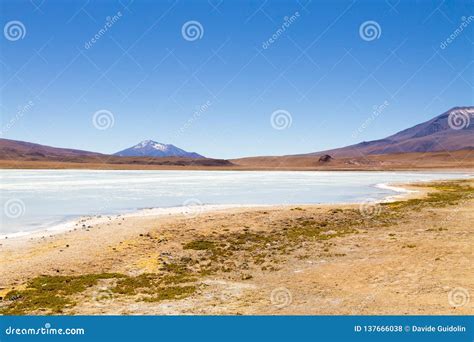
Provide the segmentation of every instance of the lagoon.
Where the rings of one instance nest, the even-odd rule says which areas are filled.
[[[189,204],[197,205],[271,205],[361,202],[369,200],[379,200],[398,193],[386,184],[461,178],[470,176],[464,173],[418,172],[373,172],[305,171],[205,171],[107,170],[0,170],[1,210],[1,235],[39,230],[54,226],[84,215],[97,215],[127,213],[147,208],[167,208],[185,206]]]

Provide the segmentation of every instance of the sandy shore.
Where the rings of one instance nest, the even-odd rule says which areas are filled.
[[[95,280],[69,297],[71,302],[56,313],[67,314],[474,314],[474,303],[469,296],[474,293],[474,238],[472,223],[474,219],[474,201],[470,192],[463,191],[460,198],[432,201],[429,193],[444,192],[443,188],[411,186],[414,191],[405,195],[409,205],[367,203],[362,205],[324,205],[239,208],[215,208],[183,214],[179,212],[164,215],[116,216],[84,219],[68,231],[60,234],[13,239],[3,239],[0,246],[0,292],[2,309],[19,304],[29,296],[27,282],[41,275],[50,275],[46,280],[80,277],[86,274],[116,274],[111,278]],[[151,281],[157,293],[145,292],[143,282],[150,277],[173,276],[173,288]],[[27,313],[49,313],[37,307]],[[474,180],[462,184],[474,186]]]

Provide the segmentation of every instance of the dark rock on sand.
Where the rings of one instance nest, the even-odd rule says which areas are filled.
[[[332,160],[334,158],[329,155],[327,154],[324,155],[323,155],[319,158],[319,162],[328,162]]]

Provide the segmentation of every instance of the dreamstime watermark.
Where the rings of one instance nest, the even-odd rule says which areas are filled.
[[[469,127],[470,123],[471,117],[474,117],[474,110],[464,109],[458,109],[451,112],[448,117],[448,124],[451,129],[458,130],[464,129]]]
[[[273,210],[269,211],[267,215],[265,216],[264,220],[270,224],[274,223],[278,223],[279,219],[280,221],[281,214],[280,214],[282,210],[284,210],[288,209],[288,206],[292,204],[290,201],[290,199],[286,199],[281,203],[273,208],[278,209],[280,210]],[[282,163],[278,163],[280,164],[277,164],[277,167],[282,165]]]
[[[187,130],[209,109],[212,104],[213,103],[209,100],[208,100],[203,104],[199,106],[198,106],[191,116],[178,130],[175,135],[175,137],[176,137],[182,134]]]
[[[193,20],[184,23],[181,29],[181,33],[183,38],[188,41],[195,41],[202,38],[204,34],[204,29],[201,23],[197,21]]]
[[[94,113],[93,117],[92,118],[92,122],[94,127],[99,130],[105,130],[113,127],[115,122],[115,118],[112,112],[111,112],[107,110],[103,109]]]
[[[459,214],[460,208],[465,208],[467,204],[468,203],[474,198],[474,194],[473,196],[467,196],[467,199],[463,200],[458,203],[459,206],[459,208],[455,209],[450,211],[444,218],[441,222],[441,224],[449,224],[453,223],[450,221],[452,221],[459,217]]]
[[[444,50],[445,49],[460,35],[461,35],[471,22],[474,21],[474,16],[470,15],[472,16],[467,17],[463,16],[461,19],[462,21],[460,25],[442,42],[440,44],[440,48]]]
[[[199,216],[203,211],[203,204],[200,200],[195,198],[190,198],[192,199],[188,199],[183,202],[182,213],[185,216],[189,218],[193,218]]]
[[[123,15],[119,10],[115,15],[106,17],[106,21],[102,28],[88,41],[84,43],[84,45],[85,49],[89,49],[105,35],[108,31],[116,22],[120,20]]]
[[[453,307],[462,307],[468,305],[470,301],[470,296],[469,291],[465,288],[460,287],[456,287],[449,291],[448,296],[448,303]]]
[[[10,199],[5,202],[4,207],[4,212],[7,217],[15,219],[20,217],[25,214],[26,208],[25,203],[20,199],[14,198],[16,199]]]
[[[297,10],[293,15],[284,17],[284,21],[282,25],[271,35],[272,36],[262,43],[262,48],[264,49],[268,49],[270,45],[277,41],[294,22],[300,17],[300,14]]]
[[[8,328],[5,328],[5,334],[8,335],[85,335],[85,328],[53,328],[50,323],[45,323],[43,327],[35,328],[21,328],[9,326]]]
[[[271,114],[270,121],[272,127],[277,130],[283,130],[288,128],[291,127],[292,123],[292,116],[288,111],[281,109],[275,111]]]
[[[29,112],[34,105],[34,101],[29,101],[24,105],[22,106],[18,106],[17,111],[14,117],[10,119],[8,123],[4,125],[0,131],[0,136],[2,136],[12,128],[25,114]]]
[[[292,303],[292,295],[290,291],[286,288],[284,287],[280,287],[272,290],[270,297],[271,304],[280,309],[281,309],[288,306]]]
[[[353,132],[352,137],[353,138],[355,138],[359,137],[362,132],[375,120],[376,120],[379,115],[381,115],[384,110],[389,106],[389,102],[386,100],[380,105],[374,105],[373,108],[372,114],[359,126],[357,130]]]
[[[102,217],[102,213],[110,212],[112,202],[112,198],[111,198],[108,196],[101,196],[101,198],[100,205],[98,202],[95,206],[93,210],[94,210],[95,215],[100,216]]]
[[[110,305],[114,299],[114,296],[111,290],[106,287],[100,287],[98,290],[93,292],[92,297],[93,300],[95,305],[101,307]]]
[[[363,217],[370,218],[375,217],[380,215],[382,211],[382,207],[379,202],[378,202],[374,199],[367,199],[366,201],[362,202],[359,206],[359,210]]]
[[[26,29],[24,25],[21,21],[13,20],[15,21],[10,21],[4,25],[4,35],[7,40],[12,41],[16,41],[22,39],[26,36]]]
[[[366,21],[360,25],[359,30],[359,34],[362,39],[366,41],[372,41],[380,38],[382,31],[381,27],[380,26],[376,21],[370,20],[371,21]]]

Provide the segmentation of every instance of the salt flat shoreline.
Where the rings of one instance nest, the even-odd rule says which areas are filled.
[[[344,206],[351,205],[359,205],[364,202],[340,202],[338,203],[315,203],[311,204],[305,203],[283,204],[279,205],[271,204],[205,204],[189,207],[182,206],[162,208],[151,208],[132,210],[126,213],[116,214],[83,215],[49,227],[31,231],[25,231],[6,234],[0,234],[0,241],[4,240],[15,241],[23,241],[27,239],[36,239],[45,237],[70,232],[79,228],[100,224],[119,218],[130,218],[146,216],[156,218],[172,215],[193,216],[203,213],[209,213],[233,209],[274,208],[279,208],[299,206],[309,206],[314,205],[335,206],[340,205]],[[394,191],[394,193],[376,200],[369,198],[366,200],[376,203],[388,202],[409,197],[420,190],[414,190],[409,188],[412,183],[381,183],[373,185],[373,187]]]
[[[407,219],[394,221],[388,228],[381,220],[370,221],[353,233],[344,233],[328,240],[303,242],[287,255],[273,256],[270,248],[269,259],[263,265],[268,270],[246,266],[246,261],[237,255],[231,261],[239,265],[237,270],[207,276],[200,280],[197,293],[187,298],[156,303],[149,303],[118,297],[109,303],[97,303],[96,295],[89,291],[83,293],[79,304],[62,312],[66,314],[336,314],[474,314],[474,308],[471,304],[454,308],[446,300],[450,289],[459,287],[474,292],[474,280],[472,247],[474,243],[471,224],[474,219],[474,203],[472,199],[449,207],[419,211],[407,211]],[[0,248],[0,298],[11,291],[24,289],[27,281],[40,275],[59,276],[79,276],[93,273],[114,272],[134,277],[140,274],[156,274],[165,265],[196,254],[182,248],[191,241],[209,240],[250,232],[264,236],[286,222],[305,222],[309,220],[325,220],[342,214],[360,211],[360,204],[318,204],[314,205],[267,206],[231,208],[202,212],[195,216],[186,216],[179,213],[158,216],[146,215],[123,217],[119,215],[101,222],[59,234],[35,238],[2,240]],[[430,188],[411,183],[390,185],[413,191],[400,194],[405,200],[425,198]],[[291,295],[291,303],[283,307],[273,305],[270,297],[274,289],[286,288]],[[198,256],[205,256],[205,251],[196,251]],[[468,180],[469,184],[474,185],[474,180]],[[400,201],[399,197],[390,200]]]
[[[361,205],[363,202],[314,203],[312,204],[305,203],[283,204],[279,205],[271,204],[204,204],[188,208],[184,206],[161,208],[151,208],[132,210],[119,214],[109,214],[83,215],[49,227],[31,231],[25,231],[0,235],[0,241],[9,239],[11,241],[23,241],[27,239],[36,239],[69,232],[79,228],[84,224],[87,226],[95,225],[119,218],[129,218],[147,216],[156,218],[171,215],[193,216],[196,214],[209,213],[232,209],[273,208],[282,208],[286,207],[315,205],[334,206]],[[414,193],[422,191],[418,189],[414,190],[410,185],[417,184],[421,184],[427,181],[419,181],[407,183],[384,183],[374,184],[373,187],[393,191],[394,193],[379,199],[366,198],[367,200],[376,203],[388,202],[412,197]],[[464,175],[463,179],[466,178],[474,177],[474,174],[468,174],[458,170],[459,173]],[[75,171],[84,171],[79,169]],[[36,171],[42,171],[41,169]]]
[[[152,208],[141,209],[121,214],[108,214],[86,215],[77,217],[62,223],[53,225],[47,228],[30,231],[26,231],[8,234],[0,235],[0,240],[19,241],[27,239],[36,239],[59,234],[64,234],[80,228],[84,225],[88,226],[102,224],[119,219],[129,219],[139,217],[148,217],[159,218],[163,216],[175,215],[188,216],[193,216],[193,210],[197,213],[204,213],[215,212],[224,210],[241,208],[270,207],[273,205],[201,205],[195,209],[186,209],[186,207]]]
[[[30,203],[31,208],[35,209],[38,214],[30,219],[28,211],[21,217],[10,221],[7,219],[5,223],[5,229],[11,222],[12,226],[10,232],[7,231],[0,235],[0,240],[9,239],[16,239],[24,237],[28,238],[41,236],[45,235],[56,234],[76,228],[78,221],[89,221],[94,224],[99,223],[105,219],[97,216],[103,216],[107,219],[119,215],[123,217],[142,215],[155,215],[157,216],[170,214],[174,214],[183,210],[183,207],[175,207],[159,208],[151,210],[145,209],[135,209],[130,207],[133,202],[125,202],[121,205],[114,202],[109,208],[111,212],[99,213],[105,209],[99,210],[92,214],[89,209],[81,209],[81,202],[86,194],[79,194],[74,197],[74,195],[68,200],[69,206],[61,207],[61,202],[56,200],[42,201],[36,198],[36,203]],[[2,185],[0,187],[8,192],[6,197],[15,199],[26,195],[22,190],[32,188],[31,193],[34,193],[35,184],[39,184],[41,191],[47,191],[48,189],[54,192],[49,197],[49,200],[53,198],[58,199],[69,196],[68,190],[65,190],[62,194],[58,189],[54,182],[50,182],[50,188],[41,187],[42,181],[41,175],[35,183],[34,173],[42,174],[50,172],[61,180],[61,176],[65,174],[78,172],[83,174],[84,170],[32,170],[32,173],[26,172],[33,179],[28,183],[23,184],[20,182],[19,190],[21,191],[15,190],[16,174],[15,172],[6,173],[7,181]],[[227,205],[207,205],[200,206],[200,210],[208,211],[221,208],[222,209],[227,209],[235,207],[249,207],[262,206],[266,204],[254,204],[250,203],[246,204],[241,204],[248,202],[246,193],[244,198],[243,193],[239,194],[237,190],[236,202],[238,203]],[[369,184],[372,182],[383,182],[387,180],[382,177],[376,180],[371,176],[370,172],[363,172],[360,174],[367,179],[363,183],[364,187],[370,187],[383,189],[397,192],[404,192],[403,188],[390,186],[384,183],[376,184]],[[286,196],[293,196],[294,193],[296,198],[300,199],[300,203],[295,202],[294,205],[309,204],[314,200],[314,196],[297,195],[299,194],[306,194],[311,192],[305,192],[304,185],[305,184],[304,177],[307,173],[296,171],[299,175],[303,175],[300,182],[304,186],[297,188],[302,191],[294,189],[292,193],[287,191]],[[447,173],[440,170],[439,173],[435,172],[427,173],[427,176],[440,179],[452,177],[466,177],[473,175],[459,170],[454,173]],[[320,203],[335,204],[342,204],[351,203],[349,199],[345,202],[330,203],[331,197],[329,196],[324,196],[325,193],[331,193],[322,191],[319,197]],[[140,204],[142,208],[146,208],[147,203],[152,203],[157,204],[153,197],[157,197],[152,193],[146,197],[146,191],[144,191],[144,197]],[[92,174],[95,175],[103,172],[115,174],[119,174],[122,172],[132,172],[133,177],[133,171],[122,171],[116,170],[112,171],[104,170],[94,170],[85,172],[86,175]],[[30,223],[34,222],[39,224],[33,229],[30,228],[30,231],[17,231],[21,229],[24,222]],[[288,171],[275,170],[269,175],[273,175],[269,178],[284,178]],[[401,179],[396,180],[396,182],[414,181],[413,178],[417,178],[416,173],[421,175],[426,173],[422,171],[414,171],[406,173],[412,175],[410,179],[401,180]],[[127,173],[120,176],[122,183],[120,189],[128,193],[127,188],[127,182],[122,182],[130,176]],[[205,178],[209,171],[187,171],[183,170],[184,174],[193,176],[198,175],[202,172],[204,174],[203,178]],[[96,185],[96,191],[100,191],[101,182],[100,178],[103,176],[96,176],[100,179],[95,183],[91,183]],[[316,171],[323,177],[327,177],[331,175],[331,173],[327,171]],[[95,201],[95,203],[90,203],[89,206],[101,206],[108,207],[99,201]],[[68,218],[67,219],[59,217],[53,210],[49,208],[56,208],[57,212]],[[46,220],[56,218],[56,223],[52,224],[46,223]],[[278,200],[282,203],[285,199],[285,195],[280,195]],[[240,176],[245,173],[230,171],[229,174],[238,174]],[[259,202],[257,195],[255,202],[261,203],[265,203],[266,199],[260,200]],[[78,208],[74,208],[74,201],[78,202]],[[87,189],[88,182],[84,183],[79,182],[78,187],[85,183]],[[274,189],[270,187],[264,190],[268,192]],[[184,193],[190,189],[185,188],[181,191]],[[147,170],[154,175],[155,170]],[[403,177],[403,172],[395,172]],[[86,176],[78,176],[81,181]],[[75,194],[75,190],[73,186],[71,194]],[[335,176],[339,178],[341,173],[336,173]],[[242,190],[245,191],[251,191],[252,187],[250,185],[248,190]],[[170,203],[174,205],[179,204],[175,201]],[[206,191],[199,189],[203,192],[203,196],[205,196]],[[9,184],[10,177],[13,181],[12,184]],[[160,185],[155,183],[158,189],[160,189]],[[392,197],[392,194],[387,194],[388,198]],[[114,210],[114,203],[116,208],[121,208],[118,210]],[[379,198],[380,194],[374,196],[375,198]],[[164,202],[157,202],[166,205],[166,201]],[[46,217],[46,213],[49,213],[50,217]],[[146,170],[139,173],[143,173],[147,174]],[[106,198],[107,194],[105,194],[101,197]],[[398,198],[398,196],[394,194],[394,198]],[[369,200],[371,195],[367,194]],[[395,177],[391,182],[395,182]],[[89,196],[91,196],[91,192],[89,191]],[[66,183],[71,187],[70,183]],[[141,184],[144,182],[140,182],[137,184]],[[179,186],[179,184],[175,184],[175,186]],[[12,189],[12,193],[8,193]],[[220,197],[216,197],[217,201]],[[95,218],[91,216],[95,214]],[[422,175],[418,178],[423,178]],[[244,188],[246,183],[243,183]],[[213,195],[216,195],[215,190]],[[123,213],[118,212],[123,210]],[[178,175],[182,173],[177,172]],[[33,199],[35,197],[31,194]],[[167,174],[165,171],[165,177]],[[378,174],[384,174],[383,172]],[[152,180],[154,178],[150,176]],[[306,178],[312,178],[312,176]],[[58,184],[62,184],[60,181]],[[212,175],[217,175],[217,173]],[[268,204],[272,205],[276,204]]]

